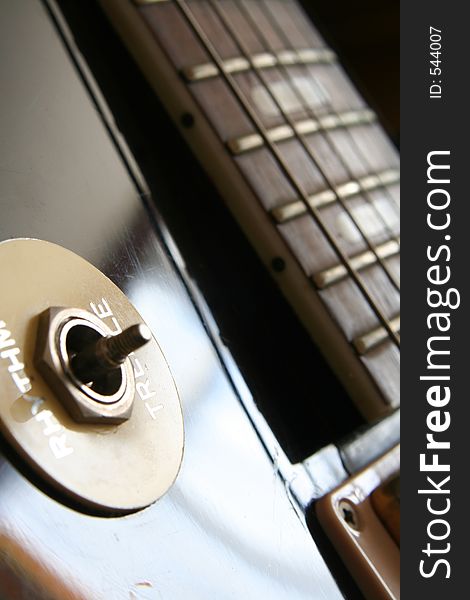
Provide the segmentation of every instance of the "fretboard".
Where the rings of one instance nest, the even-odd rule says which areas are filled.
[[[293,0],[101,0],[105,8],[146,75],[260,255],[312,335],[368,419],[378,417],[399,405],[399,159],[373,112],[365,104],[341,68],[335,56]]]

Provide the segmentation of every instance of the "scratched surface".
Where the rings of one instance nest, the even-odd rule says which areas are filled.
[[[179,388],[185,417],[186,447],[181,474],[171,491],[153,506],[137,514],[117,519],[90,517],[62,505],[29,483],[6,459],[0,459],[0,597],[15,598],[13,570],[20,569],[24,598],[39,597],[39,589],[48,598],[119,599],[298,598],[336,599],[341,597],[313,542],[289,502],[283,486],[231,388],[181,282],[175,274],[126,171],[67,56],[41,3],[31,0],[2,3],[0,23],[0,75],[3,86],[0,107],[0,240],[16,237],[36,237],[58,243],[78,253],[106,273],[126,293],[149,324],[162,347]]]

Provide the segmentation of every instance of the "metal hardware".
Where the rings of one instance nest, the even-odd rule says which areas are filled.
[[[289,125],[283,125],[267,130],[266,133],[267,137],[270,142],[278,142],[293,138],[296,134],[303,135],[314,133],[320,130],[329,130],[341,127],[355,126],[372,123],[377,118],[374,112],[369,109],[362,109],[338,114],[326,115],[320,119],[306,119],[293,123],[293,127]],[[247,135],[232,139],[227,142],[228,149],[235,155],[241,154],[264,145],[263,137],[257,133],[253,133]]]
[[[334,190],[330,189],[326,189],[311,195],[308,198],[310,205],[315,208],[321,208],[335,202],[337,196],[343,199],[349,198],[357,195],[364,191],[372,191],[379,188],[399,182],[399,171],[390,169],[373,175],[369,175],[359,179],[356,181],[352,180],[336,186]],[[305,205],[301,200],[295,200],[281,206],[274,208],[271,212],[277,223],[282,223],[302,215],[307,212]]]
[[[353,530],[358,531],[359,529],[359,524],[358,517],[355,510],[354,505],[349,501],[345,499],[341,499],[338,504],[338,511],[346,524]]]
[[[355,339],[353,343],[358,353],[362,355],[367,353],[367,352],[389,338],[388,337],[387,333],[383,327],[378,327]],[[400,316],[398,315],[389,321],[391,329],[398,334],[400,330]]]
[[[339,264],[313,275],[313,279],[316,285],[319,289],[323,289],[345,278],[348,274],[344,265]],[[376,263],[377,259],[372,251],[366,251],[350,258],[350,262],[355,270],[361,270]],[[377,256],[382,259],[386,259],[398,254],[400,250],[400,244],[395,240],[388,241],[375,247]]]
[[[373,497],[377,490],[399,473],[399,446],[395,446],[388,452],[342,483],[335,489],[317,501],[315,505],[316,514],[322,527],[359,586],[365,598],[372,599],[383,598],[392,599],[399,598],[399,571],[400,555],[398,545],[382,522],[382,515],[377,514]]]
[[[88,345],[74,356],[71,362],[71,369],[76,377],[84,382],[88,382],[100,377],[108,375],[111,371],[120,368],[122,364],[131,353],[138,349],[151,340],[151,333],[148,327],[143,324],[138,324],[130,327],[115,336],[102,337]]]
[[[285,50],[274,53],[270,52],[264,52],[252,55],[247,59],[241,56],[223,60],[223,70],[227,73],[237,73],[246,71],[252,68],[261,69],[269,68],[278,65],[297,65],[320,64],[329,64],[335,62],[336,56],[334,52],[327,48],[314,48],[310,49],[303,49],[296,51]],[[188,82],[192,82],[199,81],[215,77],[220,73],[219,69],[215,63],[206,62],[188,67],[182,69],[182,74]],[[142,0],[138,3],[149,3],[148,0]]]
[[[121,423],[130,418],[136,390],[133,370],[130,360],[125,360],[130,352],[124,353],[121,351],[130,346],[135,350],[143,344],[137,344],[135,330],[131,328],[113,338],[111,330],[97,317],[90,312],[78,309],[67,309],[52,307],[41,314],[39,321],[35,360],[38,369],[75,421],[93,423]],[[145,342],[150,341],[151,335],[147,327],[143,326],[147,335]]]
[[[84,509],[117,515],[135,511],[149,505],[165,493],[175,480],[182,460],[184,440],[182,413],[175,384],[159,345],[146,327],[133,327],[144,321],[120,289],[91,264],[70,251],[45,241],[18,239],[0,243],[0,268],[3,286],[0,321],[0,387],[3,393],[0,408],[0,430],[13,448],[48,486]],[[133,354],[105,375],[90,358],[102,353],[99,361],[116,365],[133,348]],[[86,372],[91,365],[93,372],[91,382]],[[72,366],[76,356],[79,367]]]
[[[400,411],[396,410],[395,412],[375,423],[354,432],[339,444],[339,449],[342,462],[348,473],[353,475],[388,451],[393,447],[399,443],[400,435]]]

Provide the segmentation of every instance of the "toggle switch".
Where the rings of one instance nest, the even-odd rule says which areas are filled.
[[[149,328],[143,323],[133,325],[115,335],[104,322],[90,312],[84,310],[53,307],[43,312],[40,316],[37,336],[35,358],[36,367],[75,421],[93,423],[121,423],[130,418],[136,393],[135,373],[129,356],[153,339]]]
[[[46,485],[43,489],[56,491],[59,499],[67,496],[78,509],[116,516],[142,509],[160,498],[173,484],[181,465],[184,443],[183,417],[176,386],[161,348],[147,325],[123,292],[95,267],[71,251],[45,241],[25,239],[0,242],[0,276],[3,282],[0,303],[0,427],[3,435],[12,448]]]
[[[100,337],[86,344],[82,342],[70,361],[70,368],[75,377],[88,385],[92,382],[104,380],[103,388],[106,387],[108,379],[124,362],[132,353],[151,340],[151,332],[145,324],[137,324],[130,327],[114,336],[110,335]],[[68,351],[68,360],[71,355]]]

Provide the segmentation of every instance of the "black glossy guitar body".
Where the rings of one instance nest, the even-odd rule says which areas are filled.
[[[59,4],[74,34],[75,40],[100,86],[119,129],[125,137],[151,191],[154,204],[164,219],[184,258],[188,271],[203,294],[217,322],[221,338],[236,360],[259,406],[267,418],[277,437],[293,462],[303,459],[325,445],[348,434],[363,422],[362,418],[250,246],[209,179],[200,167],[120,40],[94,1],[78,3],[62,0]],[[182,121],[191,129],[191,115],[181,115]],[[283,268],[274,261],[271,269]],[[326,394],[331,401],[325,402]]]
[[[49,489],[6,447],[0,466],[0,595],[4,598],[110,599],[313,598],[332,600],[343,597],[303,521],[298,502],[288,492],[295,474],[289,465],[354,428],[361,421],[244,242],[211,188],[192,161],[92,3],[60,3],[96,79],[96,85],[56,5],[27,0],[2,5],[0,24],[1,68],[4,85],[1,102],[0,240],[28,236],[58,243],[92,262],[123,290],[149,324],[164,351],[177,384],[185,416],[186,444],[182,469],[176,483],[160,501],[139,513],[116,519],[87,515]],[[131,155],[117,133],[120,127],[153,194],[148,194]],[[231,349],[249,383],[249,393],[222,342]],[[215,331],[208,304],[221,329],[223,341],[210,339]],[[167,233],[166,224],[177,241],[187,268]],[[105,106],[98,86],[111,108],[118,127]],[[276,442],[270,427],[275,431],[291,461]],[[271,425],[257,412],[252,394]],[[332,396],[340,403],[332,409]],[[199,289],[207,300],[199,300]]]

